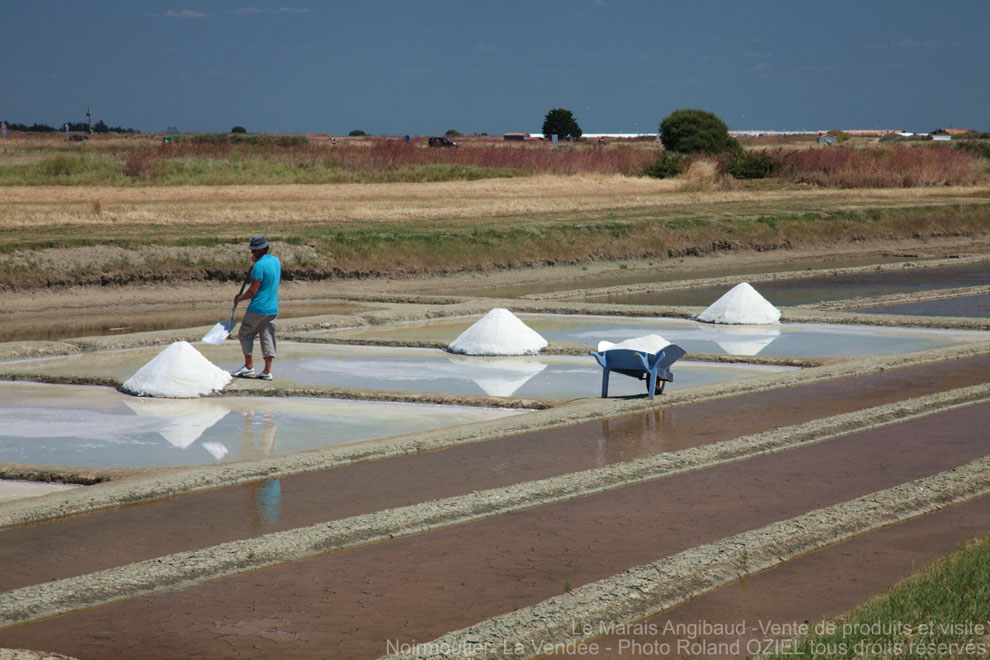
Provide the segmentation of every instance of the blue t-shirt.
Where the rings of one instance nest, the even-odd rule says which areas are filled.
[[[281,273],[281,264],[277,257],[270,254],[265,254],[254,264],[251,275],[251,279],[260,281],[259,289],[251,301],[247,311],[262,315],[278,315],[278,291]]]

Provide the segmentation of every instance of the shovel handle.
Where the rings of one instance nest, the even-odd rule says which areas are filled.
[[[237,295],[238,297],[243,294],[244,291],[248,284],[251,280],[251,275],[253,271],[253,266],[249,270],[243,282],[239,292]],[[235,302],[232,309],[228,322],[232,324],[238,303]]]

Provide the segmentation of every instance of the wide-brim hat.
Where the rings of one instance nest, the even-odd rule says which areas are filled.
[[[264,235],[256,235],[251,237],[249,246],[252,251],[258,250],[262,250],[269,247],[269,243]]]

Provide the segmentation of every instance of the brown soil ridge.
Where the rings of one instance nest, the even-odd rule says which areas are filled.
[[[987,401],[990,396],[990,385],[981,385],[876,407],[728,441],[539,480],[338,520],[175,554],[81,576],[16,589],[0,594],[0,626],[54,615],[90,606],[268,567],[322,553],[421,532],[580,497],[621,487],[819,442]]]
[[[446,658],[445,649],[471,649],[480,658],[509,657],[505,649],[525,648],[530,655],[554,652],[585,638],[579,631],[596,631],[600,621],[630,624],[746,576],[776,566],[821,547],[979,497],[990,493],[990,457],[984,457],[949,471],[904,484],[694,548],[582,587],[542,602],[445,635],[388,658]]]
[[[986,354],[990,351],[990,340],[915,353],[841,362],[782,374],[775,374],[669,392],[660,399],[587,399],[571,401],[552,408],[491,422],[486,422],[450,429],[412,434],[354,446],[334,447],[286,456],[221,466],[135,470],[130,478],[123,479],[114,471],[91,470],[92,477],[106,479],[95,486],[8,503],[0,509],[0,527],[89,512],[104,508],[149,501],[213,488],[415,452],[432,450],[462,443],[478,442],[511,434],[543,430],[627,414],[700,402],[743,393],[766,391],[838,378]],[[18,474],[24,475],[24,465],[0,465],[0,471],[16,468]],[[264,392],[277,397],[283,393],[277,385]],[[244,388],[260,387],[257,383],[249,382]],[[50,475],[55,468],[45,468],[45,473]]]

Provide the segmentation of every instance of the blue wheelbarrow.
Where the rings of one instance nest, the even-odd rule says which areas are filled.
[[[590,353],[603,368],[602,389],[602,397],[607,398],[609,376],[612,371],[642,380],[646,380],[648,394],[651,399],[657,394],[662,394],[666,382],[673,381],[674,377],[669,367],[687,352],[677,345],[671,344],[654,354],[628,349],[613,349]]]

